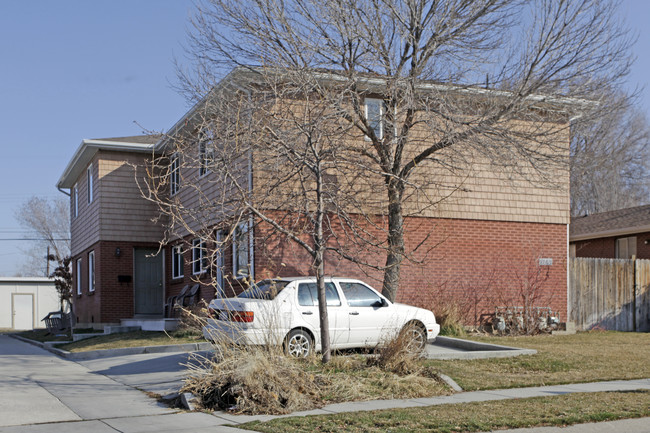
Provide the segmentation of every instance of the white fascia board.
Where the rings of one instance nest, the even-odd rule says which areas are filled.
[[[650,225],[643,225],[645,226],[640,226],[608,230],[579,235],[570,236],[569,241],[574,242],[593,239],[609,237],[619,237],[637,234],[641,233],[650,232]]]
[[[98,150],[121,151],[139,153],[152,153],[154,149],[154,144],[119,142],[115,141],[86,139],[81,142],[56,185],[60,189],[68,189],[73,187],[76,180],[92,159]]]

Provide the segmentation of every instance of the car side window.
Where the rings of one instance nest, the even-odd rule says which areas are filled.
[[[352,307],[376,307],[382,305],[382,298],[369,288],[363,284],[350,282],[348,283],[343,282],[339,284],[348,302],[348,305]]]
[[[298,302],[300,306],[318,306],[318,301],[317,287],[316,283],[301,283],[298,287]],[[339,296],[333,283],[325,283],[327,306],[340,306],[341,302]]]

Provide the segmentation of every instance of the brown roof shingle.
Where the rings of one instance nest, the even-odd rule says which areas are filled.
[[[591,215],[571,218],[570,231],[570,238],[577,237],[586,237],[590,235],[596,235],[600,233],[622,231],[634,232],[637,227],[641,231],[647,231],[648,226],[650,226],[650,204],[641,206],[599,213]]]

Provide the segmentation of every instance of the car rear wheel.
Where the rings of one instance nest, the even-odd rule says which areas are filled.
[[[308,356],[313,350],[313,341],[310,335],[305,331],[301,329],[294,329],[289,334],[285,342],[285,352],[290,356],[298,358],[303,358]]]
[[[402,337],[406,339],[406,347],[409,353],[419,353],[425,348],[426,342],[426,333],[422,325],[415,323],[409,323],[401,330]]]

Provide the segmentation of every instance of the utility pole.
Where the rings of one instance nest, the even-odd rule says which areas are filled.
[[[49,256],[50,258],[50,247],[48,244],[47,248],[46,263],[46,277],[49,277],[50,275],[50,264],[49,266],[50,261]]]

